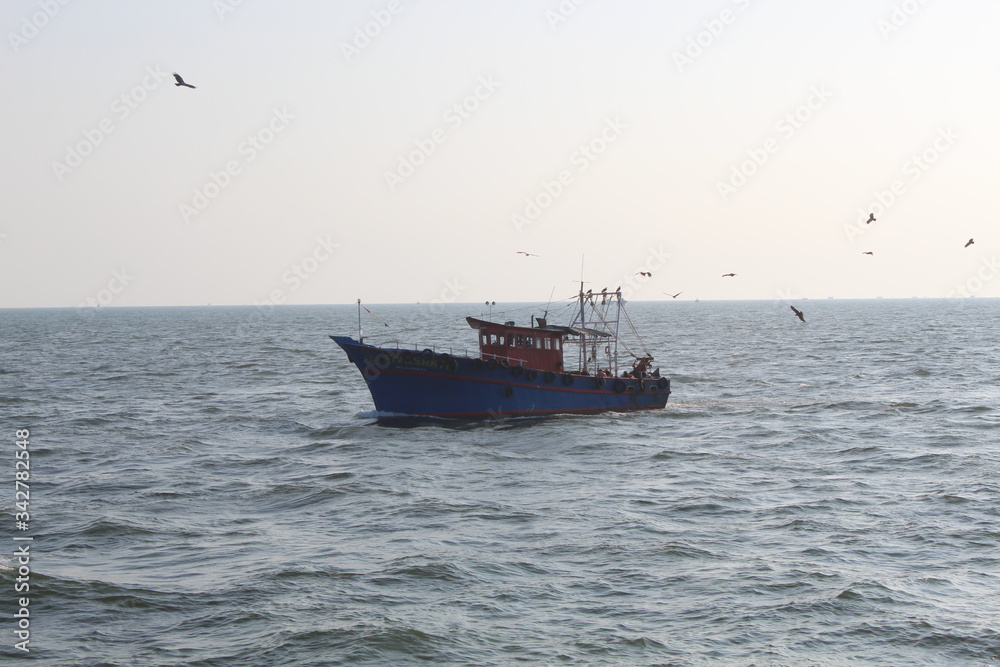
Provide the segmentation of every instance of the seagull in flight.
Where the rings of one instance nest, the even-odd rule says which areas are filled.
[[[683,292],[678,292],[678,293],[671,295],[667,293],[663,293],[665,294],[672,297],[674,299],[675,299]]]
[[[722,277],[734,277],[737,275],[734,273],[726,273],[728,274],[723,274]]]
[[[974,244],[974,239],[970,238],[968,242],[966,243],[964,247],[968,247],[970,245]]]
[[[521,254],[526,256],[527,257],[538,257],[538,255],[536,254],[530,253],[523,251],[517,251],[517,254]]]
[[[866,222],[866,224],[870,224],[872,222],[876,220],[874,213],[870,213],[870,217],[869,218]]]
[[[805,322],[804,316],[803,312],[799,310],[793,306],[790,306],[791,309],[798,318],[803,322]]]
[[[190,84],[186,83],[180,75],[175,72],[173,75],[176,81],[175,86],[182,86],[190,88],[195,89],[196,87]]]
[[[637,275],[641,275],[647,277],[651,277],[651,272],[641,271],[636,274]]]
[[[863,254],[866,255],[873,255],[873,252],[869,251],[864,251]]]

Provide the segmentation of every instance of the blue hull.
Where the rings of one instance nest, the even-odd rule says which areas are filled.
[[[331,336],[362,373],[379,413],[466,419],[484,419],[564,413],[588,413],[658,409],[664,408],[670,393],[670,384],[667,378],[631,379],[599,378],[587,375],[545,373],[517,366],[509,367],[475,358],[455,357],[446,354],[382,348],[360,343],[349,337]]]

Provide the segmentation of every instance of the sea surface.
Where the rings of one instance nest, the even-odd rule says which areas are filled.
[[[379,424],[361,376],[327,335],[357,332],[357,306],[49,309],[0,311],[0,523],[0,662],[45,665],[998,665],[1000,655],[1000,300],[799,300],[807,322],[797,321],[785,301],[631,303],[632,319],[674,391],[665,411],[396,426]],[[396,341],[458,352],[476,343],[464,316],[492,315],[481,305],[370,305],[362,321],[370,342]],[[15,529],[16,430],[30,430],[30,521]],[[30,654],[15,648],[19,597],[30,597]],[[493,306],[492,317],[526,322],[546,307]],[[14,592],[20,570],[14,548],[30,543],[29,592]]]

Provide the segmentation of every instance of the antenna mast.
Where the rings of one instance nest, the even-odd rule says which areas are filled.
[[[363,332],[361,322],[361,299],[359,298],[357,299],[358,325],[358,329],[359,343],[363,343]]]

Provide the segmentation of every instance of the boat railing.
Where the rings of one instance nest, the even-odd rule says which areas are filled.
[[[498,361],[507,361],[509,365],[514,365],[525,366],[525,360],[518,358],[509,357],[509,356],[493,354],[484,352],[481,357],[485,360],[494,359]]]
[[[399,351],[414,351],[419,352],[429,350],[434,353],[438,354],[442,354],[446,352],[451,356],[460,356],[469,357],[469,348],[461,348],[461,355],[457,355],[454,347],[439,345],[432,345],[411,343],[403,344],[399,342],[388,342],[375,346],[384,349],[391,349]]]
[[[467,358],[476,358],[470,357],[469,348],[461,348],[461,355],[456,354],[456,348],[443,346],[412,344],[411,343],[403,344],[397,341],[392,341],[375,346],[383,349],[387,349],[401,351],[413,351],[420,352],[428,350],[436,354],[441,354],[446,352],[453,357],[460,356]],[[485,360],[495,359],[499,362],[504,361],[513,366],[525,366],[526,362],[522,359],[508,356],[489,353],[482,353],[481,358]]]

